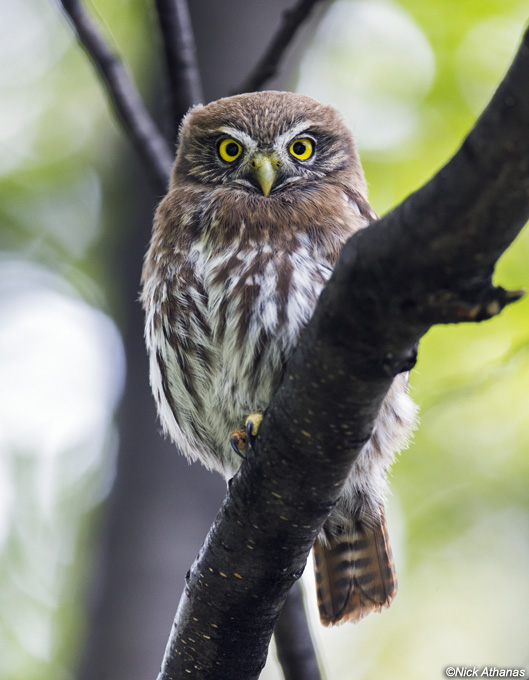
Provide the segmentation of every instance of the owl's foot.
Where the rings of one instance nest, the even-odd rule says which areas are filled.
[[[263,417],[262,413],[253,413],[248,416],[245,422],[245,427],[246,437],[248,442],[251,447],[258,433]]]
[[[230,443],[231,447],[236,454],[242,458],[246,458],[243,453],[249,445],[251,447],[256,437],[263,418],[262,413],[252,413],[246,419],[244,429],[237,430],[231,433],[230,438]]]
[[[234,452],[240,457],[244,459],[245,457],[242,452],[247,448],[248,441],[246,431],[245,429],[240,429],[231,433],[230,438],[230,445]]]

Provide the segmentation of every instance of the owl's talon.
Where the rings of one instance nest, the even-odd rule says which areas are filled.
[[[248,443],[247,436],[245,430],[241,429],[233,432],[230,436],[230,445],[233,450],[237,455],[243,459],[246,459],[242,452],[246,449]]]
[[[245,422],[245,432],[248,444],[251,448],[257,436],[263,417],[262,413],[253,413],[248,416]]]

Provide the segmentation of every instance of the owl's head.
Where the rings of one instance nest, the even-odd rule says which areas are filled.
[[[263,197],[272,197],[320,182],[324,178],[331,177],[354,188],[361,193],[365,193],[365,181],[352,136],[340,115],[334,108],[321,104],[307,96],[283,92],[267,91],[224,98],[204,106],[196,106],[185,116],[180,130],[177,154],[172,182],[192,181],[209,187],[223,185]]]

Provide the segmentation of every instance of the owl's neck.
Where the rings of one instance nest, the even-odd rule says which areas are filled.
[[[323,182],[318,185],[314,184],[276,193],[266,197],[231,188],[220,187],[204,196],[201,215],[201,232],[199,237],[208,248],[215,249],[239,243],[243,246],[266,242],[280,247],[294,236],[306,235],[315,240],[322,239],[331,244],[341,244],[357,230],[369,222],[367,210],[371,211],[367,200],[338,183]]]

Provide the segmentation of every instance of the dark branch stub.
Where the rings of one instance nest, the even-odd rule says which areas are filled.
[[[111,50],[101,35],[96,25],[89,16],[79,0],[60,0],[62,7],[74,26],[80,42],[97,69],[106,88],[109,100],[133,145],[138,152],[151,176],[158,191],[162,193],[166,191],[174,158],[170,148],[152,120],[134,83],[121,61]]]
[[[277,73],[285,52],[299,29],[308,18],[316,5],[324,0],[298,0],[297,4],[284,12],[283,20],[277,32],[252,72],[233,94],[257,91],[261,89],[265,83]]]
[[[300,576],[315,537],[336,500],[364,441],[369,437],[379,409],[395,374],[414,359],[416,343],[433,324],[483,318],[497,313],[520,295],[492,287],[490,280],[495,262],[519,233],[529,216],[529,30],[517,56],[491,103],[454,157],[431,181],[378,222],[361,231],[348,242],[288,365],[285,378],[268,408],[253,449],[240,468],[193,567],[181,599],[158,680],[188,677],[203,680],[257,680],[265,662],[269,641],[288,593]]]
[[[182,117],[191,106],[202,101],[203,97],[200,73],[198,68],[195,41],[188,6],[186,0],[156,0],[156,4],[160,28],[162,35],[168,76],[170,87],[171,131],[171,139]]]

